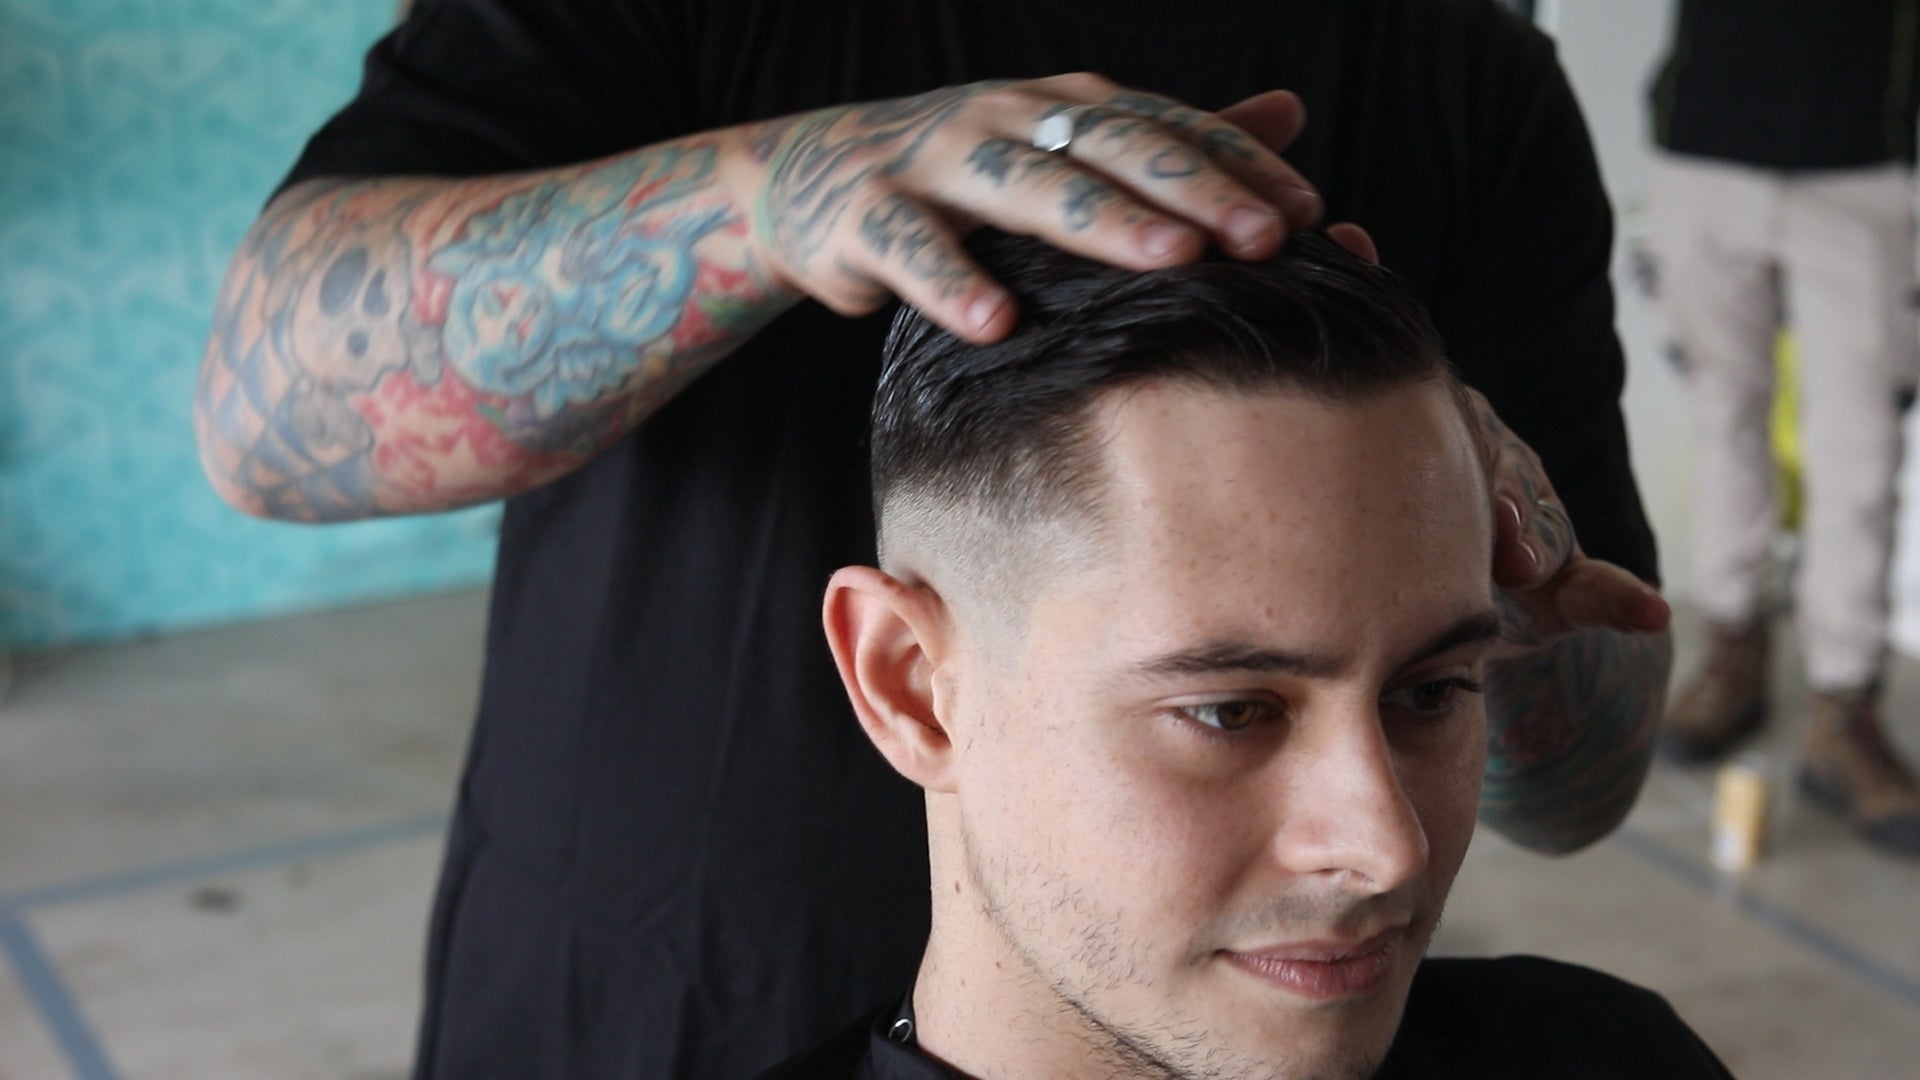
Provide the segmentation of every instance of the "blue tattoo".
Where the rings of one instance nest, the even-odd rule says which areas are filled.
[[[433,255],[428,267],[455,280],[443,338],[447,359],[472,386],[496,395],[531,398],[538,416],[551,417],[574,405],[593,402],[618,388],[634,365],[636,351],[672,332],[690,298],[700,269],[693,245],[730,219],[724,209],[672,218],[652,227],[639,219],[701,190],[714,168],[711,151],[611,168],[587,183],[550,184],[506,199],[496,210],[472,219],[463,238]],[[641,205],[628,207],[627,196],[634,186],[658,184]]]

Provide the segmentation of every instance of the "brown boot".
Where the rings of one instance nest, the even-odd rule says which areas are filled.
[[[1659,735],[1660,748],[1668,758],[1687,765],[1717,760],[1762,727],[1767,715],[1768,651],[1768,627],[1764,620],[1742,627],[1715,626],[1710,629],[1708,658],[1702,671],[1678,694],[1669,708]]]
[[[1871,844],[1900,853],[1920,855],[1920,787],[1912,770],[1898,757],[1885,734],[1877,708],[1875,689],[1814,696],[1812,723],[1798,779],[1800,788],[1812,801],[1843,817]]]

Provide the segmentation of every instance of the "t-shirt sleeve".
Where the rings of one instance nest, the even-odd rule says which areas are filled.
[[[422,0],[403,23],[369,50],[356,96],[313,136],[282,186],[326,176],[421,175],[466,176],[547,167],[590,160],[695,130],[690,58],[698,52],[692,5],[608,0]]]
[[[1508,424],[1539,453],[1589,555],[1621,564],[1647,580],[1658,581],[1657,552],[1631,469],[1625,422],[1619,404],[1626,368],[1614,327],[1614,298],[1609,274],[1614,222],[1586,125],[1549,39],[1520,20],[1500,15],[1471,76],[1484,120],[1473,127],[1474,206],[1453,265],[1444,270],[1434,306],[1436,321],[1452,352]]]

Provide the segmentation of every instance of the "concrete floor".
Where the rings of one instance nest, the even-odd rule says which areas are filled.
[[[484,597],[465,593],[15,662],[11,688],[0,702],[0,1080],[377,1080],[406,1075],[426,907],[476,686]],[[1711,775],[1660,768],[1627,827],[1607,842],[1568,860],[1539,860],[1487,835],[1476,841],[1435,951],[1452,954],[1539,953],[1589,963],[1662,991],[1742,1078],[1920,1078],[1913,1042],[1920,1031],[1920,863],[1871,855],[1781,785],[1775,850],[1756,871],[1731,879],[1706,863]],[[1786,776],[1804,692],[1790,665],[1782,665],[1777,698],[1783,721],[1758,746]],[[1902,662],[1891,688],[1904,746],[1920,752],[1920,664]],[[1689,662],[1695,635],[1681,622],[1682,666]]]

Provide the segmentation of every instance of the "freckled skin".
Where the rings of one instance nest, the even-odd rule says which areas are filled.
[[[957,884],[936,897],[933,937],[915,994],[925,1046],[975,1075],[990,1076],[1365,1076],[1390,1043],[1414,971],[1471,837],[1486,731],[1478,695],[1466,695],[1441,720],[1401,709],[1400,686],[1479,669],[1486,643],[1408,661],[1409,652],[1464,614],[1491,614],[1489,498],[1463,421],[1443,388],[1422,384],[1339,405],[1285,393],[1236,396],[1155,383],[1097,402],[1114,518],[1097,560],[1044,581],[1026,613],[1024,647],[1009,655],[967,648],[968,626],[939,674],[957,689],[942,720],[954,744],[952,791],[928,795],[933,871]],[[1307,1001],[1236,968],[1226,954],[1308,941],[1356,939],[1404,923],[1384,984],[1355,1000]],[[1222,639],[1339,658],[1339,670],[1320,678],[1235,670],[1142,681],[1130,674],[1141,659]],[[1225,740],[1176,710],[1181,702],[1224,699],[1282,702],[1287,715]]]

